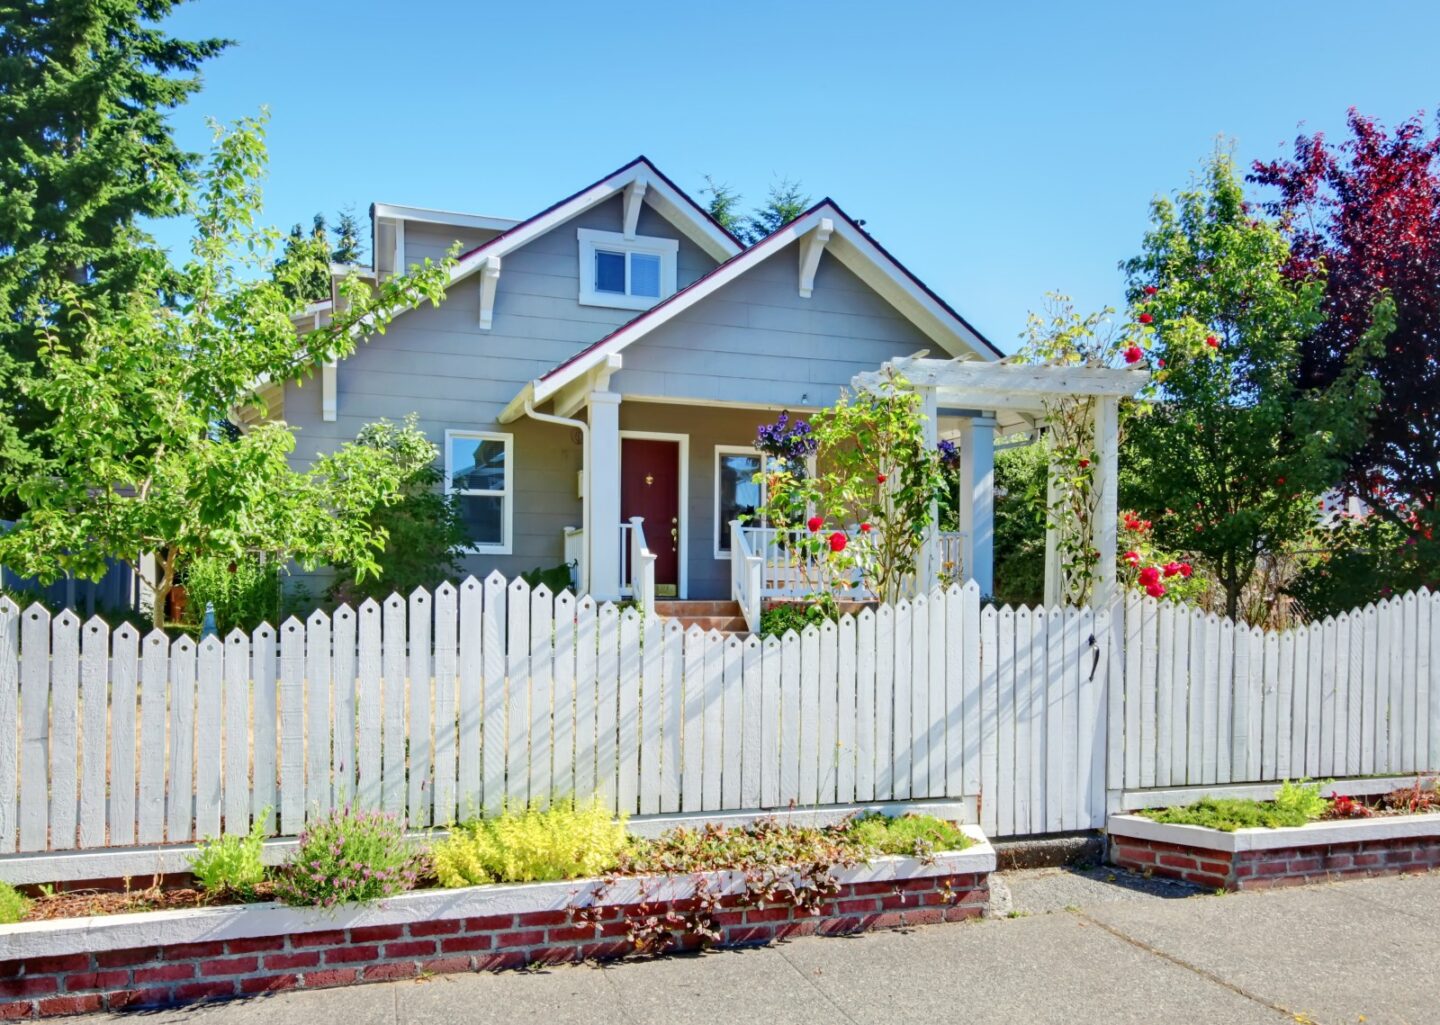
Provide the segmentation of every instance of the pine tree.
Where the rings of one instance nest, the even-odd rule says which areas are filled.
[[[157,25],[181,0],[10,0],[0,6],[0,212],[0,410],[0,471],[30,462],[34,430],[45,422],[46,413],[23,398],[20,385],[36,370],[35,356],[44,323],[53,325],[62,344],[68,327],[55,299],[61,285],[77,285],[85,301],[100,310],[114,307],[143,275],[145,265],[161,259],[137,225],[138,219],[174,216],[197,157],[176,146],[166,116],[200,88],[199,67],[230,44],[220,39],[190,41],[171,38]],[[1,514],[17,512],[12,502]]]
[[[336,219],[334,247],[330,258],[332,262],[343,264],[358,264],[364,256],[363,228],[353,209],[348,207],[341,210]]]

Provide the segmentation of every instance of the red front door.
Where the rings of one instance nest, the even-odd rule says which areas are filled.
[[[678,594],[680,517],[679,499],[680,447],[678,441],[631,438],[621,438],[621,522],[629,523],[632,517],[642,517],[647,546],[656,557],[656,596],[674,597]],[[628,552],[624,552],[621,559],[628,568]]]

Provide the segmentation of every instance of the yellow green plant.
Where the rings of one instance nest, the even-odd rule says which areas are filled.
[[[0,925],[5,925],[17,923],[23,918],[29,907],[29,900],[12,886],[6,883],[0,883]]]
[[[509,811],[495,818],[474,820],[456,826],[448,838],[432,848],[431,856],[436,875],[443,886],[456,887],[501,882],[552,881],[600,875],[614,868],[630,844],[623,820],[618,821],[598,802],[579,803],[564,799],[543,810],[531,806],[523,811]]]

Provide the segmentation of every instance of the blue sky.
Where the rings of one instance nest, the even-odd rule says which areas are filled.
[[[1051,289],[1069,292],[1084,309],[1122,301],[1117,262],[1137,251],[1151,196],[1180,187],[1222,134],[1235,142],[1240,160],[1281,155],[1301,128],[1338,134],[1351,104],[1388,122],[1440,105],[1433,51],[1440,6],[1402,3],[1137,3],[1073,4],[679,2],[482,4],[460,0],[192,0],[167,22],[175,34],[229,36],[239,45],[206,67],[204,92],[173,118],[183,145],[204,148],[206,115],[229,120],[270,106],[271,177],[266,190],[268,220],[283,228],[314,213],[378,201],[525,217],[642,153],[693,194],[709,173],[757,201],[777,175],[799,179],[815,199],[828,194],[1004,350],[1013,351],[1027,315]],[[164,225],[161,241],[178,246],[185,232]]]

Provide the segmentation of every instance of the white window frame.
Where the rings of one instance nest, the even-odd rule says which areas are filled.
[[[715,445],[712,469],[713,510],[712,515],[714,522],[714,557],[718,560],[730,561],[733,552],[721,548],[722,532],[728,532],[730,524],[721,522],[721,504],[720,471],[722,457],[726,455],[750,455],[759,457],[761,473],[765,472],[770,458],[753,446],[737,445]],[[762,506],[766,498],[767,487],[763,479],[760,485]]]
[[[512,554],[515,478],[513,435],[506,433],[457,429],[447,429],[445,433],[445,491],[447,495],[499,496],[503,498],[502,513],[502,540],[500,544],[472,543],[462,550],[470,554]],[[504,447],[504,489],[500,491],[491,490],[459,489],[454,487],[451,443],[451,439],[464,439],[502,442]]]
[[[621,233],[579,228],[577,233],[579,255],[579,304],[629,309],[647,310],[676,292],[679,240],[644,236],[626,237]],[[595,289],[595,254],[598,249],[626,253],[626,293],[601,292]],[[630,295],[630,262],[629,255],[633,253],[656,255],[660,260],[660,295],[655,297]]]

